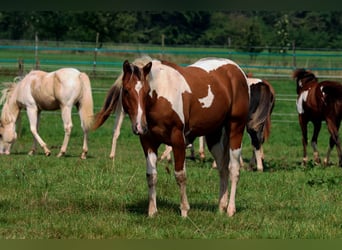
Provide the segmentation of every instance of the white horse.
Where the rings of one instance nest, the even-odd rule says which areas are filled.
[[[73,126],[71,114],[74,104],[79,112],[82,127],[84,135],[81,158],[85,160],[88,150],[88,133],[94,117],[93,112],[93,103],[90,80],[86,74],[72,68],[62,68],[51,73],[38,70],[34,70],[27,74],[22,80],[17,83],[11,83],[9,87],[3,90],[0,104],[4,103],[1,115],[0,126],[0,154],[10,154],[10,149],[17,137],[15,129],[15,125],[20,113],[20,109],[26,109],[30,124],[30,129],[34,138],[33,148],[29,151],[30,155],[35,153],[37,141],[44,150],[46,157],[52,153],[38,133],[39,121],[41,110],[56,110],[61,109],[62,119],[64,124],[65,136],[58,157],[63,156],[66,152],[71,132]]]

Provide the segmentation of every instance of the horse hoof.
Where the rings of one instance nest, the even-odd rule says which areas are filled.
[[[63,156],[64,156],[65,152],[61,152],[56,156],[59,158]]]
[[[234,208],[228,208],[227,211],[228,216],[230,217],[234,216],[235,212],[236,214],[236,209]]]
[[[85,159],[87,158],[87,151],[83,151],[80,157],[80,158],[84,160]]]
[[[186,210],[182,210],[181,213],[181,217],[183,218],[187,218],[187,215],[188,211]]]

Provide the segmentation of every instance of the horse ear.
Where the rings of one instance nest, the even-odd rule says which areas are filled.
[[[152,66],[152,62],[150,62],[143,67],[144,76],[146,77],[146,75],[150,73]]]
[[[128,60],[125,60],[123,64],[123,70],[125,74],[127,72],[132,73],[132,69],[130,63],[129,64]]]

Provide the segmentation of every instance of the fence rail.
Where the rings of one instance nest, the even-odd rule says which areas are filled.
[[[27,70],[38,68],[45,70],[50,70],[68,66],[75,67],[87,72],[90,72],[101,76],[105,76],[111,73],[117,74],[121,70],[122,62],[126,59],[131,60],[142,55],[149,55],[152,57],[174,61],[183,66],[188,65],[198,59],[204,57],[222,57],[229,58],[235,61],[247,72],[253,72],[256,76],[269,78],[290,77],[293,69],[299,67],[308,68],[318,72],[319,77],[334,78],[342,78],[342,50],[337,50],[333,51],[318,49],[310,51],[298,48],[290,50],[286,53],[271,52],[270,48],[266,47],[259,53],[244,52],[230,48],[208,48],[172,47],[135,44],[105,44],[99,45],[91,44],[75,43],[61,44],[57,42],[52,42],[44,41],[33,43],[12,44],[8,41],[0,42],[0,73],[10,70],[14,71],[25,68]]]

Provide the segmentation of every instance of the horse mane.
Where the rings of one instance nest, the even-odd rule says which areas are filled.
[[[1,84],[5,87],[1,90],[0,105],[2,105],[9,99],[13,92],[17,84],[16,82],[5,82]]]
[[[298,68],[300,69],[296,69],[293,73],[292,76],[296,81],[297,89],[296,87],[297,94],[299,94],[301,89],[302,87],[303,89],[303,85],[309,83],[318,83],[318,79],[313,72],[310,71],[303,68]]]
[[[306,80],[302,83],[312,82],[313,81],[318,82],[318,78],[316,77],[314,73],[309,70],[307,70],[303,68],[299,68],[294,71],[292,77],[298,81],[301,80],[303,81],[304,79]]]

